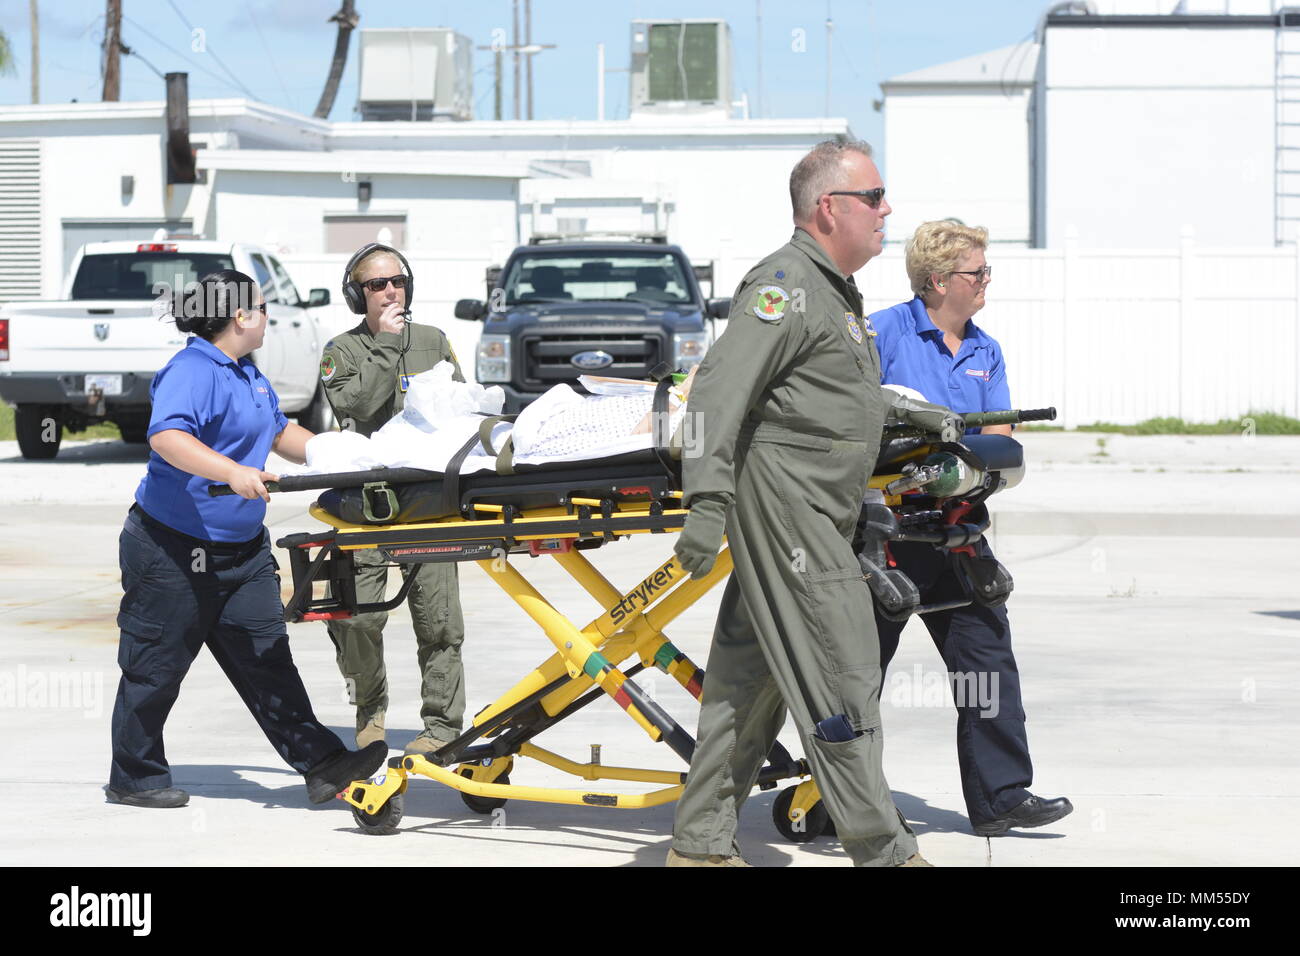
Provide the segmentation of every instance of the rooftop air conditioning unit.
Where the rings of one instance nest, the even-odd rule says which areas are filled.
[[[472,44],[468,38],[448,28],[399,28],[360,30],[360,76],[358,106],[362,121],[417,120],[468,120],[472,118]]]
[[[729,111],[731,99],[731,41],[727,21],[715,19],[633,20],[631,26],[631,83],[630,100],[632,112],[671,113]]]

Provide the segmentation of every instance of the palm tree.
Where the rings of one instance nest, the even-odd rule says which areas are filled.
[[[0,29],[0,74],[10,74],[14,72],[14,65],[11,46],[8,38],[4,31]]]

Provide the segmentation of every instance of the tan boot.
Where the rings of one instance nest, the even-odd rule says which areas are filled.
[[[670,848],[665,865],[669,867],[752,867],[738,855],[725,856],[715,855],[704,857],[692,856],[680,853],[674,849]]]
[[[420,754],[430,754],[447,745],[450,741],[435,736],[426,730],[405,746],[404,753],[409,755]]]
[[[906,861],[898,866],[903,867],[933,867],[934,865],[930,863],[923,857],[918,852],[912,856]]]
[[[363,749],[371,743],[385,740],[385,711],[381,710],[366,712],[359,708],[357,712],[356,733],[356,741],[358,749]]]

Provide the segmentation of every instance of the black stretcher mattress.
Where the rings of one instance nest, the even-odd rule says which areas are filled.
[[[633,501],[660,499],[681,488],[680,462],[669,460],[666,465],[652,448],[608,458],[585,461],[516,466],[515,474],[506,475],[484,472],[455,476],[406,468],[334,475],[341,485],[321,493],[317,503],[332,516],[351,523],[367,525],[419,523],[462,514],[471,503],[509,505],[523,509],[562,505],[571,497]],[[362,484],[384,481],[396,499],[396,511],[388,515],[388,496],[364,491]],[[366,518],[363,496],[368,493],[374,518]],[[481,512],[480,519],[491,517],[488,512]]]

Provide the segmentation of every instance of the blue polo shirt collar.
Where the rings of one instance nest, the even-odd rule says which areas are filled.
[[[908,303],[909,309],[913,319],[915,330],[918,335],[934,333],[942,337],[942,332],[930,319],[923,300],[918,296]],[[963,340],[961,350],[974,347],[982,341],[985,337],[981,330],[975,324],[972,319],[968,319],[963,329]]]

